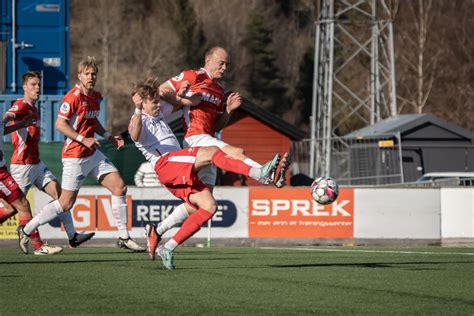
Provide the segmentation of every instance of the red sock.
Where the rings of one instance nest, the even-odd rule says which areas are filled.
[[[34,249],[36,250],[42,247],[44,243],[43,242],[40,237],[39,232],[36,230],[32,232],[30,236],[30,241],[31,239]],[[26,225],[32,218],[30,214],[24,214],[20,213],[19,216],[19,225]]]
[[[250,166],[246,164],[242,161],[232,158],[227,155],[221,150],[217,150],[215,154],[213,155],[211,160],[213,164],[221,169],[246,176],[248,176],[250,171]]]
[[[181,227],[178,231],[171,239],[175,240],[179,245],[196,233],[202,226],[205,223],[213,217],[213,213],[207,211],[203,209],[198,209],[195,213],[191,214],[183,223]]]
[[[4,209],[0,209],[0,224],[4,223],[4,222],[17,213],[15,210],[13,213],[9,213]]]

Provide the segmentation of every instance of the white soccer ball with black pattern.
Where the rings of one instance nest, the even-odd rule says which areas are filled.
[[[337,198],[339,193],[339,188],[337,182],[333,178],[329,177],[323,177],[325,176],[317,178],[312,184],[311,187],[311,194],[313,199],[318,203],[324,205],[330,204],[334,202]]]

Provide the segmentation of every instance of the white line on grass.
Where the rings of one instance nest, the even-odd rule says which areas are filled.
[[[261,249],[270,249],[283,250],[304,251],[308,251],[331,252],[350,252],[373,253],[381,253],[404,254],[410,254],[433,255],[457,255],[474,256],[474,253],[442,252],[429,252],[407,251],[401,251],[379,250],[375,250],[353,249],[339,249],[317,248],[300,248],[294,247],[296,248],[272,247],[258,247]]]

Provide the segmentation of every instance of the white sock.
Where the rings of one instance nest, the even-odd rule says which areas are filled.
[[[158,225],[157,230],[158,235],[162,235],[167,231],[176,225],[184,221],[189,215],[186,209],[185,204],[186,203],[182,203],[175,208],[171,214],[167,217]]]
[[[178,244],[175,240],[171,238],[164,246],[165,248],[169,250],[174,251],[175,249],[178,245]]]
[[[54,200],[54,201],[48,204],[24,227],[24,232],[29,235],[39,226],[49,222],[63,212],[63,210],[58,200]]]
[[[111,200],[112,208],[112,212],[115,219],[116,219],[118,232],[121,239],[129,239],[129,234],[127,226],[128,221],[127,220],[127,211],[126,196],[116,196],[112,195]]]
[[[62,212],[60,215],[59,213],[59,217],[63,224],[67,234],[68,238],[68,239],[72,239],[74,236],[76,232],[74,226],[72,216],[70,212],[70,211],[66,212]]]
[[[257,181],[261,179],[261,168],[259,168],[251,167],[249,173],[249,177],[250,177],[255,180],[257,180]]]
[[[262,166],[262,165],[255,161],[249,158],[245,158],[247,159],[243,160],[244,163],[252,167],[259,168],[263,167]]]

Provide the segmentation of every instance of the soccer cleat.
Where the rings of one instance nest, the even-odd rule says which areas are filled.
[[[275,175],[276,170],[281,159],[280,155],[277,152],[273,158],[273,159],[268,162],[264,165],[262,166],[261,171],[259,183],[260,182],[263,184],[269,184],[273,183]]]
[[[163,267],[166,269],[171,270],[175,269],[173,254],[173,251],[170,250],[165,248],[164,246],[160,246],[159,248],[158,246],[158,254],[162,260]]]
[[[45,242],[42,247],[34,251],[34,255],[54,255],[59,253],[63,251],[63,247],[53,246],[47,245]]]
[[[291,163],[290,155],[286,152],[281,160],[281,164],[280,168],[276,174],[275,177],[273,184],[278,188],[282,188],[286,183],[286,174]]]
[[[30,237],[23,231],[24,225],[20,225],[22,226],[18,226],[17,230],[19,241],[19,246],[22,251],[25,255],[28,254],[28,244],[30,240]]]
[[[124,239],[120,238],[119,239],[117,242],[117,246],[120,248],[127,249],[133,252],[145,252],[146,250],[145,248],[141,246],[135,241],[129,237],[128,239]]]
[[[145,230],[146,228],[147,243],[147,247],[151,260],[155,260],[155,255],[157,246],[161,239],[161,237],[157,234],[156,230],[156,226],[153,224],[147,224]]]
[[[83,243],[91,239],[95,234],[94,232],[90,233],[75,233],[73,238],[71,239],[69,239],[69,243],[70,247],[75,248],[82,244]]]

